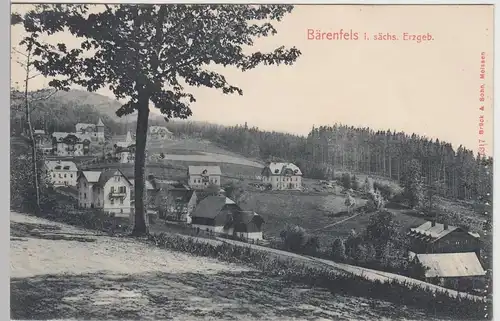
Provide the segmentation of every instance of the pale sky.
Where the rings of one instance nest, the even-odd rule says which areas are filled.
[[[294,66],[263,66],[245,73],[232,69],[222,69],[227,80],[243,89],[244,95],[223,95],[219,91],[207,88],[187,88],[198,100],[192,106],[193,115],[191,119],[230,125],[245,123],[267,130],[274,130],[306,135],[313,126],[330,125],[336,122],[352,126],[366,126],[377,130],[394,129],[451,142],[456,147],[461,144],[477,152],[479,139],[484,139],[487,145],[486,154],[492,155],[493,141],[492,83],[493,75],[493,6],[466,5],[398,6],[370,5],[298,5],[282,22],[274,23],[279,34],[256,42],[255,49],[268,50],[283,45],[296,47],[303,52]],[[307,40],[307,29],[319,29],[323,32],[353,31],[359,33],[359,40]],[[480,84],[485,84],[485,135],[479,136]],[[401,40],[403,32],[432,35],[434,40],[419,43]],[[399,37],[397,41],[362,40],[364,31],[372,37],[379,33],[390,33]],[[482,52],[486,53],[486,80],[479,79]],[[33,89],[43,88],[49,82],[43,78],[36,78],[30,83]],[[12,81],[21,81],[22,73],[19,66],[12,64]],[[58,34],[58,42],[75,43],[70,34]],[[20,40],[20,27],[12,28],[13,45]],[[21,5],[12,5],[13,11],[22,11]],[[113,97],[108,90],[98,92]]]

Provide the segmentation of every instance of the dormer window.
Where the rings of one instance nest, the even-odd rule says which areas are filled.
[[[274,173],[277,174],[279,173],[279,169],[275,169]]]

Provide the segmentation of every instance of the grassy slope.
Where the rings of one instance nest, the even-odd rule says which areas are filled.
[[[328,291],[314,287],[304,286],[268,276],[242,265],[231,264],[204,257],[199,257],[149,246],[136,240],[111,238],[93,232],[11,212],[11,250],[10,254],[11,270],[11,314],[14,319],[130,319],[153,320],[157,319],[194,320],[239,320],[243,321],[264,320],[272,321],[325,320],[450,320],[451,318],[437,318],[420,310],[382,301],[344,295],[337,293],[333,295]]]

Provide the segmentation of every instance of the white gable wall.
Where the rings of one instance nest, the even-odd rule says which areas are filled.
[[[219,186],[220,186],[220,175],[209,175],[209,179],[208,182],[203,182],[203,179],[201,175],[196,175],[190,174],[189,181],[189,185],[193,188],[202,189],[200,188],[205,188],[212,184]]]
[[[116,176],[112,177],[105,183],[103,191],[103,197],[104,205],[103,210],[106,212],[115,213],[116,216],[129,217],[131,210],[131,189],[132,187],[124,177],[120,175],[121,176]],[[118,193],[120,192],[120,188],[125,189],[124,197],[118,197]]]

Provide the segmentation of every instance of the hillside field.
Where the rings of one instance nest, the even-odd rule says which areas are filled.
[[[357,212],[347,213],[344,203],[345,196],[320,193],[309,193],[282,191],[247,191],[240,204],[244,209],[256,211],[265,219],[264,234],[267,238],[279,238],[280,233],[287,224],[301,226],[309,233],[319,237],[321,244],[331,244],[336,237],[346,238],[352,230],[361,233],[366,228],[373,213],[361,213]],[[425,222],[425,219],[410,215],[401,210],[390,210],[395,214],[395,218],[403,230],[415,227]],[[358,208],[366,203],[366,199],[356,198]]]

